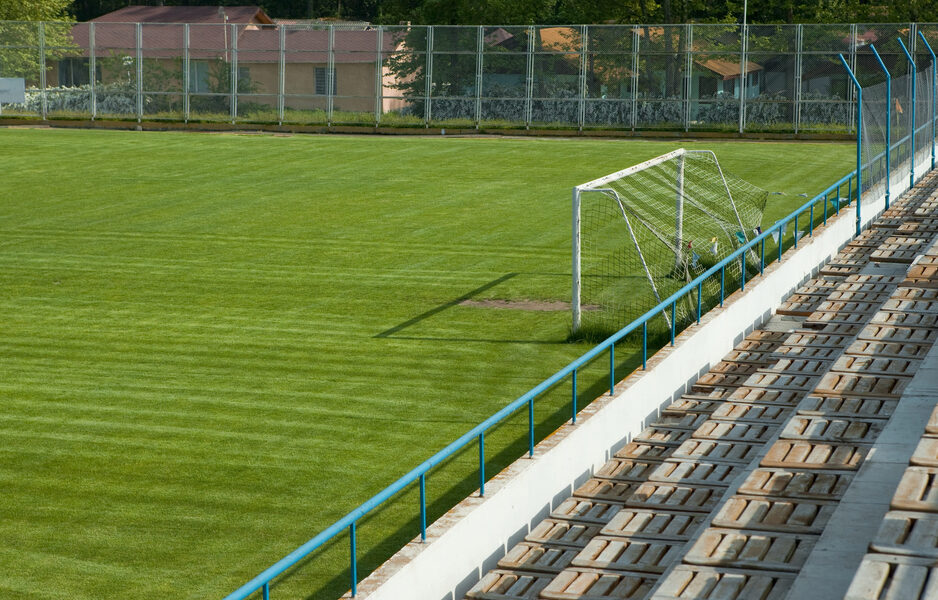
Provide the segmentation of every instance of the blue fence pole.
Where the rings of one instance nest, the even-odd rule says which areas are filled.
[[[721,267],[720,274],[720,299],[719,306],[723,307],[725,295],[725,266]]]
[[[699,324],[701,320],[702,314],[702,282],[698,284],[697,291],[697,323]]]
[[[485,470],[484,447],[484,433],[480,433],[478,437],[479,447],[479,477],[480,497],[484,497],[485,491]]]
[[[891,75],[874,46],[871,43],[870,48],[884,73],[885,73],[887,86],[886,91],[886,118],[886,145],[885,160],[886,170],[885,193],[885,208],[889,208],[891,199],[890,192],[890,179],[891,172],[890,159],[892,142],[891,137]]]
[[[574,425],[576,423],[577,407],[577,370],[574,369],[572,373],[572,413],[571,420]]]
[[[647,321],[642,324],[642,367],[644,371],[647,367]]]
[[[931,137],[932,141],[931,156],[931,168],[934,169],[936,160],[936,101],[938,101],[938,65],[936,65],[936,55],[921,30],[919,30],[918,34],[932,58],[932,100],[931,104],[932,110],[931,120],[932,128],[932,133]]]
[[[670,345],[674,346],[675,341],[676,325],[676,299],[671,305],[671,318],[670,341]]]
[[[426,541],[426,474],[421,474],[419,478],[420,513],[421,541]]]
[[[838,54],[843,65],[857,90],[858,98],[857,103],[858,107],[857,114],[857,171],[856,169],[857,181],[856,226],[856,235],[860,235],[861,231],[862,167],[862,87],[859,83],[842,54]]]
[[[610,389],[610,396],[614,395],[615,377],[615,343],[610,344],[610,373],[609,377]]]
[[[764,275],[765,259],[765,239],[763,238],[761,242],[760,255],[760,275]]]
[[[265,583],[262,590],[262,596],[263,600],[270,600],[269,585],[269,583]]]
[[[916,112],[916,74],[917,72],[915,62],[901,38],[897,39],[911,67],[912,71],[911,85],[912,83],[911,98],[911,125],[909,137],[910,143],[910,188],[914,187],[915,156]]]
[[[357,596],[357,573],[356,524],[353,520],[349,527],[350,535],[350,568],[351,590],[351,596],[353,597]]]

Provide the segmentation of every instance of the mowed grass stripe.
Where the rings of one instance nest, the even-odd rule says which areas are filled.
[[[248,246],[258,249],[279,248],[294,250],[320,251],[327,246],[346,250],[357,247],[372,248],[391,248],[416,252],[432,252],[460,256],[467,252],[492,254],[511,257],[530,256],[541,259],[545,256],[553,256],[563,259],[569,258],[569,250],[550,246],[538,246],[522,247],[478,241],[472,244],[455,242],[442,246],[438,243],[416,242],[408,241],[406,246],[392,241],[381,241],[352,238],[318,237],[310,240],[248,236],[225,236],[202,232],[189,235],[176,235],[155,232],[145,233],[130,231],[80,231],[61,229],[22,229],[0,230],[0,235],[5,240],[21,240],[48,241],[50,234],[58,238],[81,240],[88,242],[125,242],[132,240],[139,242],[173,244],[183,243],[211,248],[218,247],[227,249]]]
[[[477,289],[479,298],[569,300],[570,187],[674,149],[673,143],[602,140],[518,140],[252,136],[53,130],[0,130],[0,149],[8,172],[0,205],[0,403],[0,535],[15,552],[0,550],[0,596],[14,598],[221,597],[588,348],[565,342],[570,315],[462,307],[454,302]],[[785,197],[770,197],[769,223],[805,200],[791,194],[816,192],[851,168],[851,146],[707,142],[685,146],[715,149],[723,167]],[[361,575],[416,533],[416,490],[410,490],[360,525]],[[341,539],[275,589],[276,597],[335,598],[346,589],[347,540]],[[474,488],[476,458],[470,451],[430,474],[431,518]],[[527,434],[523,414],[493,431],[487,442],[490,475],[524,448],[493,457]],[[535,418],[542,434],[566,417],[569,389],[539,400]],[[580,386],[597,383],[584,371]]]

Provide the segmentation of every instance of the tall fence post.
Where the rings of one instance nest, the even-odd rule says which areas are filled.
[[[478,26],[477,37],[477,53],[475,79],[475,115],[476,129],[480,129],[482,112],[481,108],[482,104],[483,63],[484,53],[484,26]]]
[[[238,110],[237,103],[238,99],[237,95],[238,85],[238,65],[237,42],[237,24],[230,24],[225,26],[230,28],[229,32],[231,49],[230,82],[230,120],[233,125],[237,118]]]
[[[183,28],[183,110],[184,122],[188,123],[191,115],[191,104],[190,91],[192,86],[191,79],[190,50],[190,24],[185,24]]]
[[[384,89],[383,57],[384,37],[384,26],[378,26],[376,30],[376,70],[375,93],[375,109],[374,119],[375,127],[379,127],[383,113]]]
[[[858,29],[856,24],[850,24],[850,41],[851,39],[849,54],[849,67],[851,71],[855,73],[856,67],[856,50],[858,34]],[[855,117],[855,111],[853,102],[854,98],[849,97],[849,122],[853,124]],[[850,89],[851,95],[852,96],[853,89]]]
[[[434,30],[433,26],[426,27],[426,40],[425,95],[424,99],[425,103],[424,117],[425,123],[425,127],[428,128],[432,115],[431,101],[433,70],[433,36]]]
[[[536,30],[533,26],[529,26],[528,29],[526,59],[525,98],[525,107],[524,111],[525,117],[525,128],[529,130],[533,117],[533,96],[534,62],[535,38]]]
[[[890,205],[890,190],[891,168],[890,164],[891,144],[891,75],[874,46],[871,43],[870,47],[875,57],[886,76],[886,117],[886,153],[885,160],[886,170],[885,193],[885,207],[888,209]]]
[[[794,133],[798,134],[800,129],[801,119],[803,76],[803,25],[799,24],[796,27],[796,50],[794,92]]]
[[[96,106],[96,60],[95,23],[90,21],[89,26],[89,77],[90,87],[90,110],[91,120],[94,121],[97,115]]]
[[[327,104],[327,126],[331,128],[334,118],[334,110],[337,80],[337,76],[335,64],[335,26],[330,24],[328,34],[328,48],[326,76]]]
[[[745,105],[747,89],[746,86],[748,76],[747,69],[747,57],[748,25],[744,23],[740,28],[741,41],[740,62],[740,82],[738,87],[739,91],[739,102],[738,106],[739,114],[739,133],[742,134],[745,128]]]
[[[45,38],[45,22],[37,22],[40,59],[39,73],[41,108],[41,116],[42,120],[46,120],[48,110],[47,89],[46,73],[47,75]]]
[[[691,118],[692,104],[691,98],[693,89],[693,81],[692,77],[693,69],[693,24],[686,24],[685,62],[684,93],[684,131],[688,131]]]
[[[856,152],[857,174],[856,228],[856,235],[861,234],[861,215],[862,193],[862,88],[859,83],[852,70],[844,58],[843,54],[838,54],[840,59],[854,85],[857,92],[857,148]],[[797,230],[795,234],[797,237]]]
[[[135,28],[135,62],[136,92],[136,114],[138,123],[142,121],[144,101],[143,98],[143,62],[142,39],[142,23],[136,23]]]
[[[896,37],[911,67],[911,108],[909,140],[910,146],[910,160],[909,185],[910,189],[914,187],[915,173],[915,146],[916,124],[916,81],[917,71],[915,63],[913,59],[901,37]]]
[[[932,66],[932,83],[931,106],[931,123],[932,127],[931,140],[931,168],[934,169],[936,160],[936,101],[938,101],[938,65],[936,65],[936,55],[920,29],[917,34],[925,46],[932,59],[931,68]]]
[[[285,70],[286,30],[284,26],[280,24],[279,28],[278,51],[278,98],[277,102],[278,120],[278,125],[282,126],[284,121],[285,109]]]
[[[581,38],[579,68],[578,104],[577,119],[578,130],[582,131],[585,121],[585,111],[587,91],[587,71],[588,57],[589,27],[583,24],[581,31]]]
[[[632,100],[631,129],[634,131],[636,127],[637,119],[638,95],[638,86],[639,80],[638,76],[639,64],[639,55],[640,37],[638,27],[633,27],[632,32],[632,70],[631,74],[632,90]]]

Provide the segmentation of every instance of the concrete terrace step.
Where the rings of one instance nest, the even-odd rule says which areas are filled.
[[[472,600],[637,599],[785,598],[808,563],[840,504],[899,405],[902,396],[938,337],[938,179],[932,177],[898,200],[864,233],[846,246],[817,276],[798,288],[763,328],[753,332],[666,409],[656,421],[613,456],[522,540],[465,596]],[[881,598],[868,587],[909,586],[926,595],[938,592],[934,561],[938,554],[938,417],[935,413],[901,481],[890,509],[847,598]]]

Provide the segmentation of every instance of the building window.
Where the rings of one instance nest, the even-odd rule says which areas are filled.
[[[330,92],[327,89],[327,73],[328,69],[324,67],[315,67],[315,95],[326,95]],[[332,81],[332,95],[337,95],[337,79],[335,69],[331,69]]]
[[[209,65],[208,61],[190,61],[189,66],[189,92],[194,93],[206,93],[210,92],[209,79]]]
[[[58,70],[58,85],[61,87],[74,87],[86,85],[90,84],[89,71],[89,58],[65,58],[59,61]],[[96,81],[101,81],[101,68],[100,64],[96,64]]]
[[[250,68],[248,67],[238,66],[238,93],[251,92],[251,85]]]

